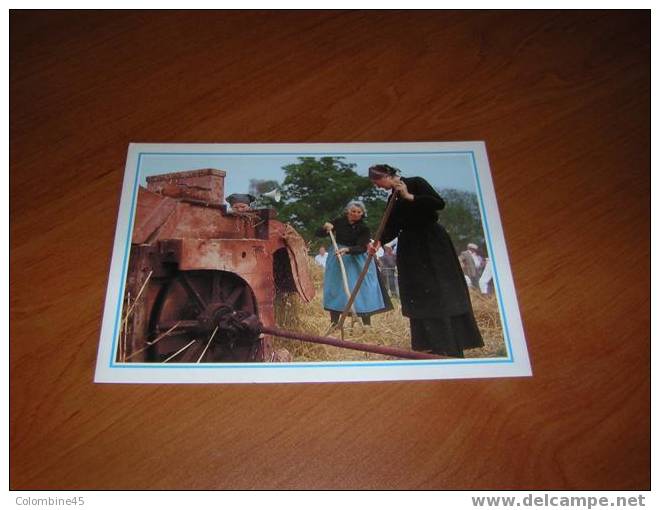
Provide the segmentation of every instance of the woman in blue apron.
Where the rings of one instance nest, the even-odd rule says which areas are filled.
[[[329,311],[332,323],[336,324],[348,301],[344,287],[342,275],[338,257],[341,257],[347,274],[349,291],[352,292],[367,259],[367,246],[370,241],[370,230],[364,221],[366,210],[364,205],[361,201],[353,200],[347,205],[344,211],[344,215],[326,223],[315,232],[318,237],[328,236],[331,230],[334,234],[338,247],[337,253],[330,253],[327,259],[324,277],[324,290],[323,299],[324,309]],[[353,305],[356,312],[361,318],[365,325],[370,325],[370,316],[375,313],[383,312],[392,308],[391,302],[380,280],[375,261],[372,260]]]

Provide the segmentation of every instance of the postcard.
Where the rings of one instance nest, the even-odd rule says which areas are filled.
[[[425,142],[421,143],[288,144],[130,144],[127,157],[98,352],[95,381],[110,383],[241,383],[371,381],[531,376],[531,368],[484,142]]]

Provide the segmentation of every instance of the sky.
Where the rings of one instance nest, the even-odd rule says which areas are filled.
[[[297,162],[297,155],[261,155],[257,154],[241,155],[206,154],[202,155],[180,154],[172,154],[144,155],[141,164],[140,184],[146,187],[146,177],[151,175],[207,168],[221,169],[227,172],[225,180],[225,197],[235,193],[247,193],[250,179],[275,180],[281,183],[285,176],[282,167]],[[375,164],[385,163],[400,169],[404,177],[418,176],[424,178],[437,189],[450,188],[475,192],[476,187],[472,162],[470,154],[460,153],[447,153],[443,154],[350,154],[345,156],[344,162],[357,164],[356,171],[359,175],[367,175],[369,167]],[[308,154],[313,157],[334,156],[342,156],[338,153]]]

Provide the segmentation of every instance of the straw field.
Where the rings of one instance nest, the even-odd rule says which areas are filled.
[[[316,295],[311,303],[303,303],[296,294],[279,297],[276,306],[276,318],[280,328],[316,335],[325,335],[330,323],[329,313],[323,309],[322,301],[323,273],[322,269],[310,262],[310,270],[316,290]],[[410,350],[410,332],[408,319],[402,316],[399,301],[392,298],[394,310],[372,316],[372,326],[364,328],[360,320],[351,327],[351,318],[347,318],[345,324],[345,340],[368,344],[387,346]],[[483,296],[471,289],[471,298],[476,319],[486,346],[480,349],[473,349],[465,352],[465,357],[500,357],[506,355],[497,302],[494,295]],[[276,338],[275,349],[285,349],[292,355],[292,361],[356,361],[394,359],[388,356],[293,340]],[[330,335],[339,339],[339,332]]]

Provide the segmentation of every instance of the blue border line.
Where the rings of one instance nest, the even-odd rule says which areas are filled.
[[[465,365],[511,363],[511,360],[507,358],[464,358],[459,360],[436,360],[369,362],[344,362],[340,365],[332,363],[310,363],[302,362],[280,363],[202,363],[198,364],[192,363],[175,363],[171,364],[149,363],[130,363],[113,365],[113,368],[224,368],[254,368],[258,367],[279,368],[335,368],[347,366],[350,363],[352,367],[359,366],[432,366],[456,364]]]
[[[137,167],[133,188],[131,207],[129,217],[129,225],[124,253],[121,281],[117,307],[109,368],[154,368],[163,369],[186,368],[337,368],[372,367],[429,366],[491,364],[513,363],[514,359],[509,335],[508,322],[503,303],[489,229],[484,210],[484,204],[474,151],[464,151],[356,152],[339,152],[247,153],[201,152],[203,153],[143,152],[138,153]],[[507,344],[508,358],[466,358],[459,360],[418,361],[360,362],[353,362],[310,364],[304,362],[290,363],[260,363],[242,364],[214,363],[196,364],[180,363],[167,365],[154,363],[133,363],[115,364],[118,335],[117,331],[119,326],[126,280],[126,275],[133,228],[133,218],[136,206],[136,197],[143,156],[274,156],[365,155],[406,155],[426,154],[430,155],[459,154],[470,154],[479,198],[483,226],[486,232],[489,254],[493,261],[494,280],[500,305]]]
[[[116,309],[115,324],[113,332],[113,339],[110,362],[110,368],[120,366],[113,363],[116,356],[116,351],[118,336],[118,328],[120,324],[120,319],[123,306],[123,298],[126,280],[126,275],[129,256],[130,241],[132,237],[134,212],[136,207],[136,196],[138,188],[138,180],[142,156],[140,152],[138,155],[137,169],[133,187],[133,192],[131,200],[131,207],[127,232],[126,246],[124,251],[124,255],[120,290]]]

